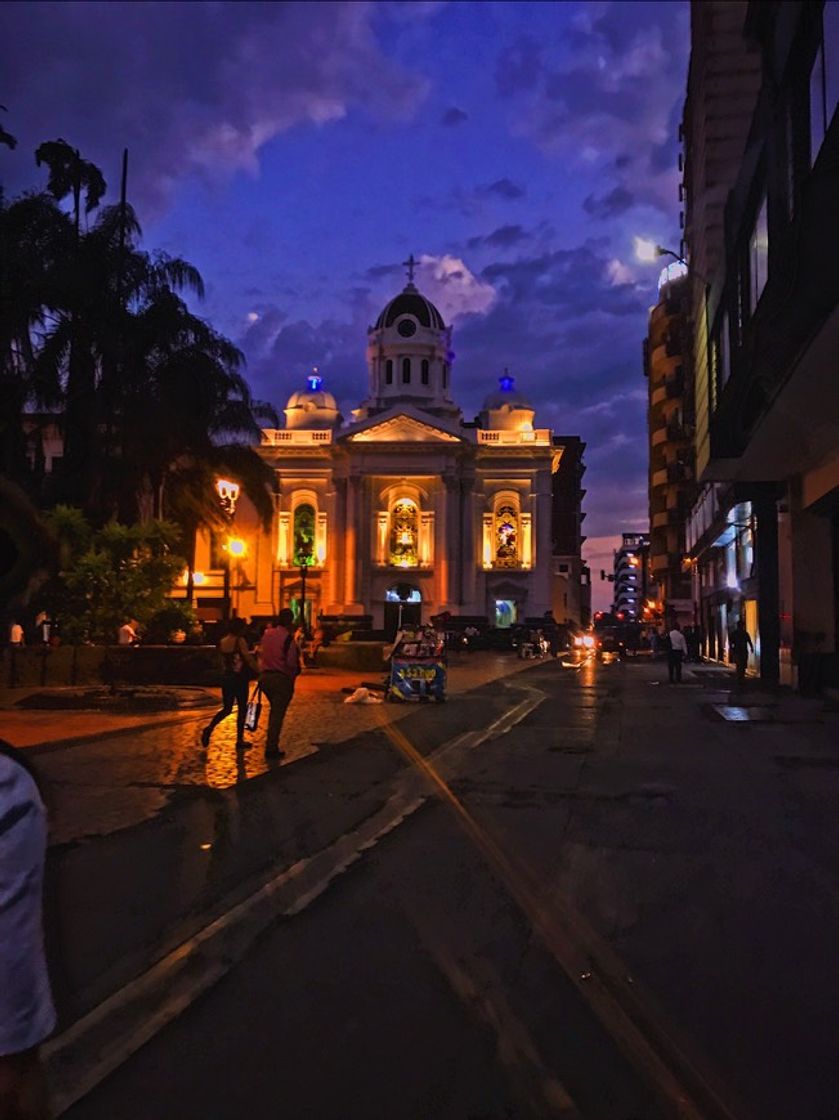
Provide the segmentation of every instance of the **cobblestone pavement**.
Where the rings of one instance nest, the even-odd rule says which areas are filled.
[[[235,715],[218,725],[207,749],[202,748],[199,735],[212,709],[197,717],[192,712],[173,724],[171,712],[161,725],[149,727],[148,716],[135,734],[120,734],[38,753],[37,765],[49,789],[52,845],[63,844],[110,833],[137,824],[161,812],[176,792],[188,787],[223,790],[267,773],[263,750],[267,713],[264,709],[260,728],[251,738],[252,746],[247,752],[235,751]],[[375,674],[322,670],[304,673],[286,718],[281,744],[286,754],[284,766],[391,722],[407,719],[417,708],[409,704],[345,704],[344,689],[358,686],[365,679],[375,682]],[[479,653],[455,656],[449,669],[449,694],[455,698],[487,683],[533,666],[536,662],[519,660],[510,654]],[[99,716],[90,713],[50,714],[53,729],[60,726],[102,730]],[[19,713],[14,715],[28,719],[32,713]],[[52,730],[50,738],[64,737]]]

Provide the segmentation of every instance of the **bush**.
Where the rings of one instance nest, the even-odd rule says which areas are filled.
[[[143,637],[143,641],[148,644],[165,644],[169,642],[174,632],[181,631],[186,635],[190,633],[196,624],[197,618],[195,611],[187,602],[172,600],[164,607],[156,612],[149,618]]]

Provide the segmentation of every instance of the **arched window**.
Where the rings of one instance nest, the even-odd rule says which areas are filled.
[[[304,503],[297,506],[294,512],[293,532],[294,548],[294,564],[299,567],[315,564],[315,511],[312,505],[308,503]]]
[[[393,359],[388,359],[385,364],[385,376],[386,384],[393,384]]]
[[[423,359],[421,363],[421,381],[423,385],[429,385],[429,363],[428,359]]]
[[[418,546],[419,512],[415,502],[408,498],[398,500],[392,508],[390,522],[390,565],[402,567],[416,567],[418,563]]]
[[[407,385],[411,380],[411,359],[406,357],[402,361],[402,382]]]
[[[504,501],[496,507],[494,530],[495,534],[494,549],[494,567],[519,567],[519,516],[518,511],[510,501]]]

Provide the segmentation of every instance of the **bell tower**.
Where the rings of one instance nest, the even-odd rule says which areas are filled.
[[[439,416],[458,417],[461,411],[451,398],[451,370],[453,355],[451,348],[451,328],[446,326],[440,313],[433,303],[420,293],[413,280],[417,263],[412,254],[404,264],[407,270],[408,282],[402,291],[385,306],[374,325],[368,329],[367,359],[369,379],[369,398],[357,412],[372,415],[390,408],[400,401]]]

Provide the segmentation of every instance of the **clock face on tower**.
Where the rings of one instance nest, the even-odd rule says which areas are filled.
[[[397,330],[400,335],[405,338],[413,336],[416,331],[416,323],[411,319],[406,318],[400,321],[397,326]]]

